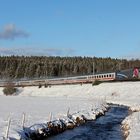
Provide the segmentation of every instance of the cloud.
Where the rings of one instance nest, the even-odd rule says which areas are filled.
[[[140,52],[138,50],[137,52],[133,52],[125,54],[119,57],[119,58],[124,59],[130,60],[135,59],[133,60],[139,59],[140,61]]]
[[[12,40],[16,38],[20,38],[18,37],[24,38],[29,36],[29,34],[22,30],[18,29],[17,28],[14,24],[9,24],[5,25],[6,26],[2,29],[4,30],[0,32],[0,39],[3,39],[8,40],[8,39]]]
[[[16,48],[15,47],[7,48],[3,48],[5,47],[1,48],[0,49],[0,55],[3,56],[8,56],[15,55],[22,56],[20,55],[29,56],[72,56],[74,53],[76,51],[70,48],[65,49],[63,48],[46,48],[42,49],[40,48],[26,47],[22,47],[18,48],[20,47]]]
[[[59,55],[57,56],[61,55],[59,56],[67,55],[67,56],[71,55],[76,51],[74,49],[68,48],[45,48],[47,49],[43,49],[45,53],[46,52],[49,56],[56,56]],[[41,50],[40,51],[41,53]]]

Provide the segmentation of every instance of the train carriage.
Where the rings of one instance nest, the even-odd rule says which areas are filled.
[[[45,79],[41,80],[36,80],[24,81],[20,81],[16,82],[16,84],[14,85],[23,86],[21,85],[28,86],[43,84],[47,84],[45,83],[53,85],[54,83],[54,85],[67,84],[82,83],[88,83],[92,82],[96,80],[103,81],[108,81],[115,80],[116,78],[116,73],[114,72],[111,73],[103,73],[92,75],[76,76],[70,77],[54,78],[43,80]]]

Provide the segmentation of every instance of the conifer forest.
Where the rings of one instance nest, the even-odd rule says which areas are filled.
[[[134,60],[118,59],[114,59],[109,57],[107,58],[87,57],[63,57],[55,56],[57,57],[49,56],[51,57],[41,56],[0,56],[0,77],[2,80],[7,79],[24,79],[39,78],[60,77],[83,75],[91,74],[94,72],[93,71],[97,73],[104,72],[112,72],[121,70],[126,69],[128,69],[136,67],[140,67],[140,60]]]

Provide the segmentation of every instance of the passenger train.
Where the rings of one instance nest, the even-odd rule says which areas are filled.
[[[30,86],[47,85],[55,85],[68,84],[87,83],[91,83],[96,80],[103,81],[109,81],[122,80],[130,78],[127,74],[122,73],[118,72],[110,72],[108,73],[101,73],[88,75],[78,76],[67,77],[55,78],[38,79],[30,80],[23,80],[13,81],[11,82],[15,84],[15,86]],[[0,82],[0,86],[4,86],[6,82]]]
[[[36,86],[40,84],[42,85],[44,84],[53,85],[68,84],[84,83],[90,83],[96,80],[103,81],[110,81],[117,80],[115,79],[122,77],[122,78],[126,78],[128,77],[123,74],[119,74],[115,72],[111,72],[109,73],[103,73],[91,75],[77,76],[69,77],[55,78],[45,79],[39,80],[35,80],[21,81],[15,82],[15,85],[20,86]]]

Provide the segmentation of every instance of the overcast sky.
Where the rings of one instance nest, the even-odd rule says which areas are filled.
[[[89,56],[123,58],[140,58],[140,0],[0,0],[0,55],[43,55],[78,56]]]

